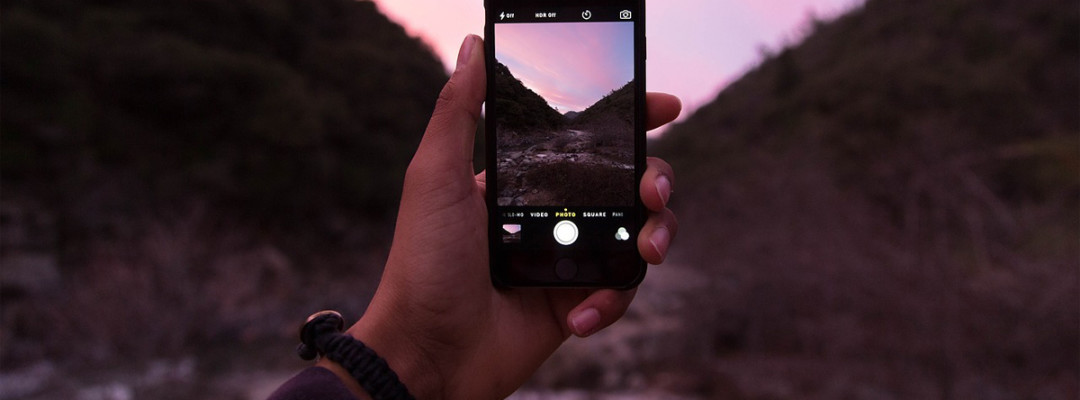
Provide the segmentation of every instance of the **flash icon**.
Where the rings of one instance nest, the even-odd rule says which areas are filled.
[[[500,20],[504,20],[506,15],[505,12],[501,12],[500,15]]]

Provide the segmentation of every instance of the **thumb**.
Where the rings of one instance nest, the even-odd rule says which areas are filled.
[[[472,161],[473,157],[473,145],[477,125],[486,89],[486,81],[483,54],[483,40],[475,35],[468,35],[464,40],[459,51],[456,69],[442,90],[436,103],[434,111],[419,147],[409,167],[411,175],[421,175],[431,178],[438,177],[455,179],[459,177],[443,175],[447,173],[454,175],[460,174],[470,182],[473,181]]]

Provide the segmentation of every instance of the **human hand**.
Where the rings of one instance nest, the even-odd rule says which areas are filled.
[[[392,248],[377,291],[364,316],[347,331],[384,357],[417,399],[473,399],[502,398],[514,392],[572,334],[585,337],[605,328],[624,315],[636,290],[542,289],[497,290],[491,283],[488,267],[486,189],[485,172],[473,176],[473,142],[486,86],[482,39],[470,34],[461,46],[456,70],[441,93],[425,135],[407,171]],[[678,227],[675,217],[666,207],[672,189],[673,171],[662,159],[650,158],[640,185],[642,200],[651,213],[636,243],[644,260],[652,264],[661,264]],[[647,100],[649,130],[677,118],[681,105],[675,96],[649,93]],[[365,396],[361,388],[338,367],[326,360],[319,363],[340,375],[353,392]]]

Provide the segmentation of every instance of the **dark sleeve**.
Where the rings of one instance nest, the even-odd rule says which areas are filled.
[[[310,367],[301,372],[279,387],[267,400],[357,400],[336,375],[324,368],[318,367]]]

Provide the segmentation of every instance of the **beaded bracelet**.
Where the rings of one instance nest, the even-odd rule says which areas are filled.
[[[343,334],[345,323],[341,314],[335,311],[327,310],[310,315],[300,330],[301,343],[297,348],[298,355],[305,360],[313,360],[320,356],[324,356],[342,366],[364,389],[375,400],[397,400],[402,399],[415,400],[385,360],[360,341],[347,334]]]

